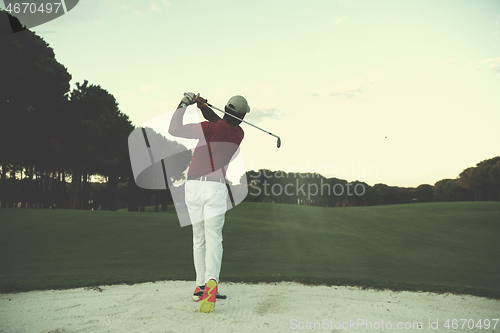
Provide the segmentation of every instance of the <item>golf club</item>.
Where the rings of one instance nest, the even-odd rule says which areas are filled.
[[[281,144],[281,140],[280,137],[257,126],[250,123],[231,114],[226,112],[223,110],[213,106],[211,104],[207,103],[205,103],[206,105],[215,109],[243,122],[256,128],[264,132],[268,133],[268,134],[277,138],[277,148],[280,148]]]

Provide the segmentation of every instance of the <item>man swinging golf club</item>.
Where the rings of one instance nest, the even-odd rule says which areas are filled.
[[[194,93],[185,93],[179,105],[172,118],[169,129],[169,133],[175,136],[200,140],[194,151],[188,174],[188,179],[185,185],[185,198],[193,230],[193,253],[196,276],[196,287],[193,297],[196,301],[200,301],[199,312],[209,313],[214,310],[216,298],[227,298],[217,292],[223,251],[222,242],[222,231],[225,220],[228,194],[225,179],[225,171],[231,159],[237,150],[244,136],[244,132],[239,125],[244,117],[250,110],[245,98],[238,95],[230,98],[225,108],[225,116],[221,119],[207,104],[207,100]],[[196,103],[207,121],[196,124],[183,125],[183,118],[187,106]]]

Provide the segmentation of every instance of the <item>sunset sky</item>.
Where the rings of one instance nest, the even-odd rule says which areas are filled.
[[[222,109],[230,97],[239,94],[248,100],[252,110],[245,119],[281,137],[283,147],[276,149],[276,139],[245,124],[245,138],[241,147],[247,171],[265,168],[273,170],[321,172],[324,176],[397,186],[415,186],[434,183],[444,178],[455,178],[463,169],[500,154],[500,0],[430,0],[408,1],[339,0],[321,1],[271,0],[127,1],[119,0],[97,1],[83,0],[72,10],[60,18],[32,29],[54,49],[57,60],[65,66],[73,77],[72,84],[86,80],[107,90],[117,99],[121,111],[127,114],[136,127],[175,108],[186,91],[198,93]]]

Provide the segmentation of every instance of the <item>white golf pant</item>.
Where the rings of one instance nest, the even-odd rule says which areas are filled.
[[[196,285],[200,287],[211,279],[215,279],[218,283],[223,251],[222,240],[222,231],[225,219],[225,213],[227,209],[227,189],[225,183],[209,181],[189,180],[185,184],[185,198],[193,228],[193,255],[196,274]]]

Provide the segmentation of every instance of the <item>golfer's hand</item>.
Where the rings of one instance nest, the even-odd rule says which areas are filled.
[[[208,101],[208,100],[203,98],[203,97],[198,96],[196,99],[197,106],[200,110]]]
[[[195,94],[191,92],[187,92],[189,93],[184,93],[184,96],[181,101],[181,105],[183,105],[185,106],[194,104],[199,96],[199,94]]]

